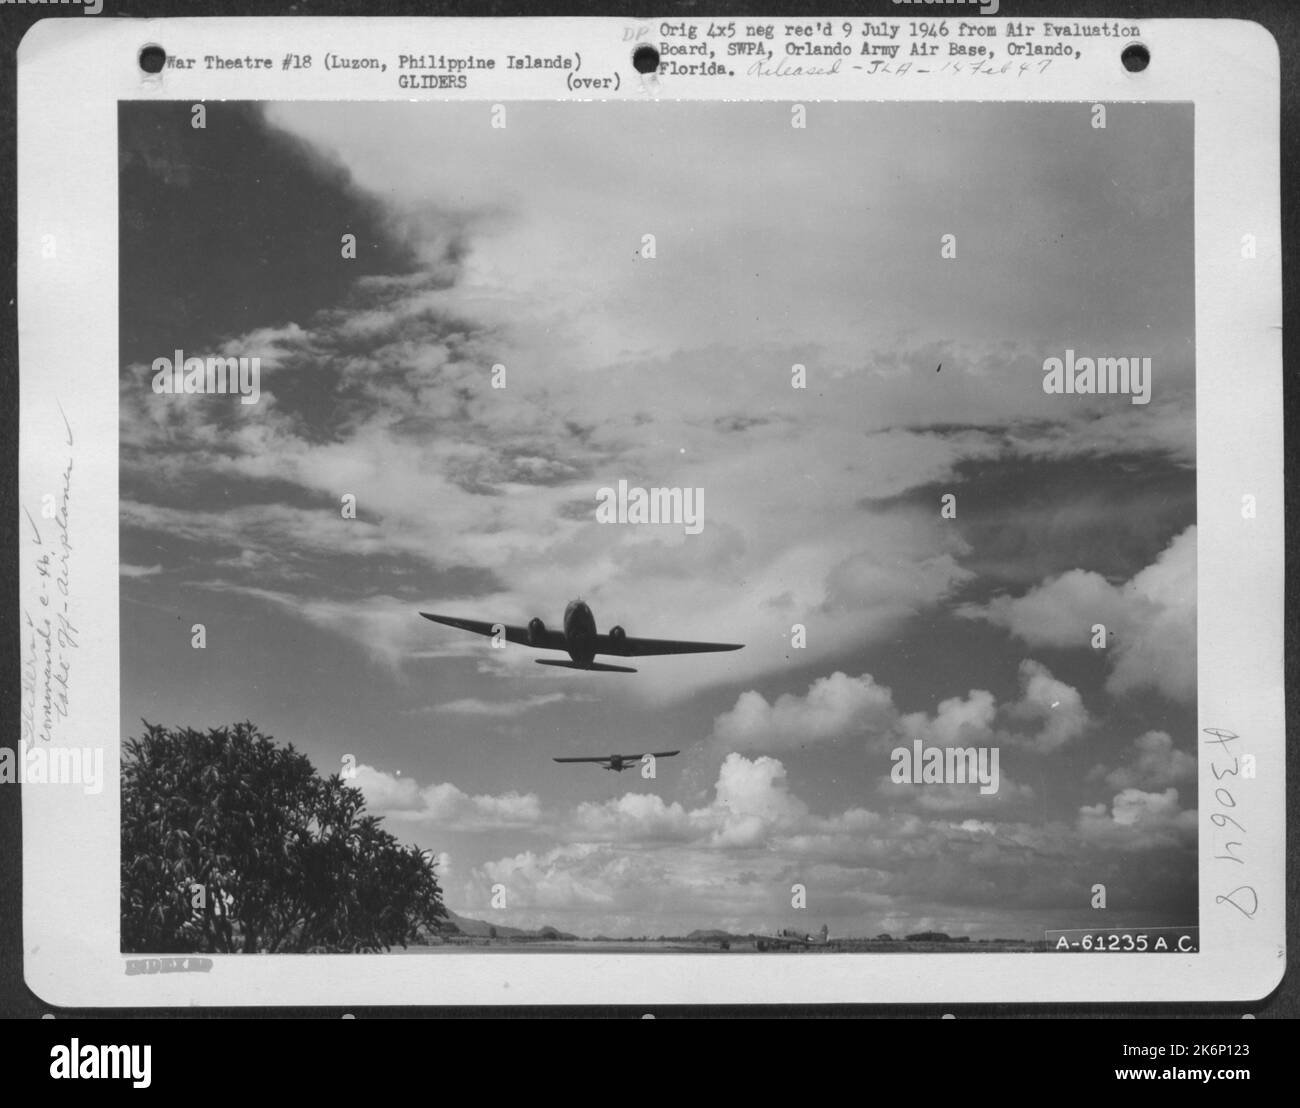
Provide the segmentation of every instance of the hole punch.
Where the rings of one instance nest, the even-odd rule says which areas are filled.
[[[1150,52],[1145,46],[1139,43],[1132,43],[1125,47],[1121,54],[1121,61],[1127,71],[1136,73],[1145,70],[1150,63]]]
[[[637,72],[646,75],[658,73],[660,61],[659,51],[653,46],[644,44],[639,46],[633,51],[632,60],[633,65]]]
[[[155,75],[161,72],[166,62],[166,52],[161,46],[154,44],[144,46],[140,51],[138,60],[141,70],[147,74]]]

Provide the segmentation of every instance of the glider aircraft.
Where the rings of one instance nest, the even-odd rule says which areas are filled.
[[[583,757],[557,757],[552,760],[558,763],[594,763],[602,765],[605,769],[617,772],[632,768],[636,765],[640,764],[645,754]],[[657,759],[673,756],[681,752],[676,750],[665,752],[653,752],[649,756]]]

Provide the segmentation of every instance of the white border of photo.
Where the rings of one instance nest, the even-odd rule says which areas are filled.
[[[1266,29],[1244,21],[1134,20],[1153,61],[1145,71],[1131,74],[1120,63],[1121,39],[1091,40],[1083,58],[1044,72],[864,74],[860,72],[640,78],[629,61],[636,42],[658,43],[660,22],[617,19],[181,19],[157,21],[71,18],[39,22],[19,47],[20,621],[24,665],[34,663],[27,617],[42,605],[36,546],[23,510],[38,518],[42,497],[60,491],[73,464],[67,516],[73,536],[66,576],[80,638],[61,743],[104,749],[105,787],[93,796],[80,789],[26,788],[22,794],[25,981],[39,997],[56,1006],[372,1005],[1088,1002],[1248,1001],[1270,993],[1285,968],[1282,404],[1278,49]],[[793,955],[458,954],[429,958],[364,955],[212,956],[206,972],[128,974],[119,941],[118,282],[118,100],[475,100],[583,100],[596,96],[613,101],[743,99],[814,103],[819,100],[1049,100],[1081,104],[1176,100],[1195,104],[1195,156],[1200,894],[1198,954],[841,954]],[[620,75],[618,90],[565,89],[552,70],[475,71],[467,89],[399,90],[390,70],[281,70],[277,60],[289,52],[323,55],[342,41],[353,55],[391,57],[414,47],[457,55],[581,53],[585,73]],[[173,69],[145,76],[136,59],[147,43],[179,55],[269,55],[277,67],[250,71]],[[1229,811],[1247,830],[1229,861],[1211,814]],[[1257,777],[1215,779],[1242,752],[1256,756]],[[899,9],[887,20],[935,19],[942,8]],[[1207,728],[1240,736],[1225,757]],[[61,244],[54,259],[42,254],[44,235]],[[1245,235],[1255,236],[1255,258],[1242,258]],[[1254,519],[1242,514],[1245,496],[1256,499]]]

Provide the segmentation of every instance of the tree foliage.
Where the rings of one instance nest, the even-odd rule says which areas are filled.
[[[123,952],[374,952],[414,940],[423,928],[437,928],[446,914],[432,858],[415,847],[405,847],[379,826],[380,818],[363,814],[364,796],[335,775],[322,779],[304,754],[278,745],[249,722],[202,732],[188,728],[171,730],[145,722],[145,735],[125,741],[122,759],[121,828],[121,936]]]

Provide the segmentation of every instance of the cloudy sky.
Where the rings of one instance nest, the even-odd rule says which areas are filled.
[[[1195,923],[1195,518],[1191,107],[1115,105],[1098,131],[1088,105],[811,105],[802,131],[783,104],[512,104],[500,129],[485,104],[211,104],[201,131],[184,103],[121,106],[121,511],[122,721],[207,727],[249,718],[332,773],[352,754],[370,806],[398,836],[439,853],[447,903],[463,915],[591,935],[828,926],[839,935],[938,929],[974,937],[1039,936],[1048,927]],[[633,635],[745,642],[735,654],[640,660],[637,675],[579,673],[532,664],[536,654],[427,623],[418,610],[553,627],[576,596]],[[151,362],[176,350],[261,358],[261,400],[153,394]],[[999,748],[1001,789],[891,783],[890,750],[913,742]],[[1042,362],[1065,354],[1151,357],[1152,399],[1044,395]],[[704,489],[704,529],[598,524],[596,491],[618,483]],[[675,748],[654,779],[552,763],[552,757]],[[1090,909],[1094,883],[1107,886],[1107,911]],[[207,649],[190,649],[192,624],[206,625]],[[507,910],[488,906],[495,884],[507,887]],[[806,886],[807,910],[791,909],[793,884]],[[790,387],[794,364],[806,366],[807,389]]]

